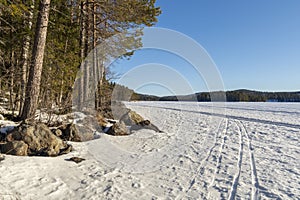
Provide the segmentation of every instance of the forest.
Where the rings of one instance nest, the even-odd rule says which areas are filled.
[[[141,39],[143,27],[155,25],[157,18],[161,13],[160,8],[155,6],[156,0],[71,0],[64,1],[60,0],[19,0],[15,1],[5,0],[0,0],[0,93],[1,99],[8,99],[9,109],[21,120],[34,118],[37,109],[47,112],[65,113],[71,110],[74,99],[79,102],[75,103],[81,110],[90,100],[89,95],[93,96],[93,105],[96,110],[102,109],[103,106],[108,105],[113,85],[108,78],[114,75],[106,64],[110,58],[121,59],[131,57],[135,50],[142,46]],[[88,93],[91,81],[96,88],[92,95]],[[77,89],[78,96],[74,97],[74,89]],[[100,46],[102,51],[93,50]],[[119,35],[123,37],[114,37]]]

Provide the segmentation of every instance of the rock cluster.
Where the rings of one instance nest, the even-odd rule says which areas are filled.
[[[111,124],[108,129],[102,129],[108,134],[116,136],[122,136],[131,134],[133,130],[134,131],[141,129],[148,129],[153,130],[157,132],[162,132],[159,128],[154,125],[148,120],[146,120],[136,112],[129,109],[122,103],[120,102],[114,104],[115,111],[114,112],[115,117],[119,119]],[[108,122],[104,119],[100,117],[96,118],[98,119],[99,124],[103,124],[100,126],[107,126]]]
[[[10,133],[6,137],[6,143],[0,145],[0,152],[2,153],[21,156],[27,156],[25,155],[34,156],[56,156],[70,152],[72,150],[72,146],[68,144],[54,134],[45,124],[39,123],[23,123],[17,127]]]
[[[96,120],[92,117],[96,115],[89,115],[82,113],[76,113],[85,116],[75,120],[74,118],[74,124],[61,124],[57,127],[50,129],[46,124],[26,121],[21,124],[8,133],[4,134],[0,134],[0,153],[21,156],[56,156],[70,152],[72,150],[72,146],[66,143],[66,141],[80,142],[95,139],[95,133],[100,132],[104,132],[111,135],[118,136],[125,136],[130,134],[134,131],[141,129],[149,129],[158,132],[162,132],[148,120],[146,120],[141,116],[135,112],[127,108],[124,104],[119,102],[115,105],[116,111],[114,114],[115,120],[106,119],[102,113],[98,113]]]

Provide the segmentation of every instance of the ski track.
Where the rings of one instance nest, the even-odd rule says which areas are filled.
[[[152,109],[162,109],[177,112],[186,113],[183,115],[198,116],[209,116],[213,118],[219,118],[223,119],[216,130],[219,130],[214,133],[214,143],[206,151],[206,155],[200,162],[200,166],[196,169],[195,174],[191,178],[185,189],[176,199],[250,199],[254,200],[259,199],[294,199],[298,196],[299,198],[300,183],[295,180],[291,186],[285,185],[283,188],[277,187],[283,185],[280,180],[281,179],[274,176],[274,169],[278,175],[278,170],[269,164],[264,163],[271,162],[275,159],[271,157],[264,158],[270,154],[265,154],[261,151],[276,149],[275,153],[280,152],[278,149],[285,149],[292,148],[294,153],[299,152],[299,141],[294,133],[299,133],[300,124],[290,124],[288,120],[274,122],[261,118],[257,119],[245,117],[245,115],[229,116],[198,111],[199,110],[189,110],[189,108],[174,108],[167,106],[163,107],[152,104],[147,106]],[[267,143],[265,130],[269,130],[271,135],[273,130],[280,136],[277,140],[277,135]],[[299,176],[300,174],[295,160],[294,170],[288,170],[293,175]],[[281,130],[290,130],[289,134],[285,134],[285,140],[279,139],[284,137],[284,134],[280,134],[276,129]],[[289,154],[285,154],[285,159],[297,159]],[[281,141],[289,141],[288,146],[284,145]],[[256,152],[260,152],[257,165]],[[290,114],[289,111],[275,112],[276,113],[283,113]],[[192,151],[197,151],[197,147],[191,146]],[[255,145],[252,144],[252,137],[255,137]],[[272,184],[275,184],[276,189],[272,188]],[[252,127],[250,132],[247,126]],[[261,175],[264,179],[260,181]],[[196,157],[192,162],[196,162]],[[266,180],[266,176],[271,177]],[[261,109],[256,112],[264,111]],[[256,169],[259,164],[259,170]],[[290,183],[292,181],[284,181]],[[256,138],[259,136],[263,138]],[[140,105],[135,106],[140,107]]]
[[[235,175],[230,192],[229,198],[227,199],[231,200],[234,200],[236,195],[238,185],[241,172],[242,161],[243,153],[243,136],[242,131],[239,126],[239,137],[240,139],[239,152],[237,166],[238,169],[236,174]]]
[[[242,127],[244,130],[244,132],[248,141],[248,145],[250,160],[251,171],[252,181],[252,186],[251,199],[254,200],[259,199],[259,189],[258,191],[259,185],[257,173],[255,161],[253,149],[251,142],[251,139],[245,126],[243,123],[243,122],[240,121],[240,123]]]
[[[196,179],[199,179],[204,173],[205,169],[205,165],[208,161],[211,156],[213,151],[216,147],[218,145],[218,141],[217,141],[220,131],[222,125],[224,120],[222,120],[219,124],[217,130],[215,131],[214,138],[214,144],[209,148],[208,153],[207,153],[205,158],[201,161],[201,163],[199,167],[195,173],[195,174],[191,180],[188,187],[185,191],[184,194],[182,194],[176,197],[178,200],[183,198],[183,195],[187,195],[188,193],[194,185],[196,183]],[[204,186],[205,188],[207,184],[205,184]]]
[[[226,142],[226,138],[227,136],[226,134],[228,130],[228,119],[225,119],[225,127],[223,133],[223,137],[222,142],[219,149],[219,153],[217,157],[217,161],[216,168],[215,167],[213,178],[209,186],[209,188],[212,187],[215,181],[217,173],[218,174],[219,174],[221,166],[222,158],[222,153],[224,149],[224,146]]]

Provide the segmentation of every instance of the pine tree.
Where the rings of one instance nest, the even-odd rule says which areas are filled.
[[[37,20],[37,24],[34,43],[33,48],[31,63],[26,91],[25,101],[23,110],[21,118],[23,119],[33,118],[38,107],[38,102],[39,98],[40,90],[41,79],[43,66],[44,52],[46,41],[48,23],[49,19],[50,5],[50,0],[41,0],[39,7],[39,14]]]

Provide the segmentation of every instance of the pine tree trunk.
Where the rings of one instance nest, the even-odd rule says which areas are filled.
[[[97,72],[98,65],[97,56],[97,48],[96,50],[97,40],[96,23],[97,23],[96,18],[96,5],[94,0],[93,3],[93,80],[94,84],[93,86],[95,90],[95,108],[97,111],[98,105],[98,93],[97,84],[99,80],[99,76]]]
[[[23,39],[22,61],[21,72],[21,89],[20,100],[19,117],[23,116],[22,115],[22,111],[23,109],[26,89],[27,76],[28,60],[29,55],[30,41],[31,39],[29,35],[25,35]],[[30,0],[29,2],[30,5],[29,12],[25,14],[24,19],[24,26],[28,28],[29,32],[32,28],[33,13],[34,5],[34,0]]]
[[[84,78],[83,95],[83,101],[84,103],[83,108],[86,109],[89,105],[89,91],[90,73],[90,63],[91,61],[87,59],[87,60],[84,61],[84,75],[83,73]],[[85,4],[85,34],[86,38],[84,48],[85,57],[88,55],[89,47],[90,26],[88,25],[90,24],[89,20],[89,2],[90,1],[86,0]]]
[[[14,79],[15,63],[15,53],[13,49],[11,51],[11,59],[10,66],[11,64],[10,69],[11,67],[10,74],[10,82],[9,86],[10,84],[9,91],[9,109],[12,110],[12,111],[14,115],[14,106],[15,108],[14,103]]]
[[[83,63],[86,56],[85,53],[86,34],[85,28],[86,28],[85,22],[86,23],[85,17],[86,13],[86,6],[85,2],[81,2],[80,9],[80,31],[80,51],[81,63]],[[77,101],[78,106],[78,110],[82,110],[83,107],[84,97],[83,93],[84,89],[84,70],[82,65],[80,65],[80,77],[78,81],[78,103]]]
[[[33,118],[37,109],[38,105],[38,101],[40,93],[40,89],[41,77],[43,65],[44,52],[46,40],[47,32],[47,28],[49,19],[50,5],[50,0],[41,0],[39,7],[39,11],[36,28],[34,44],[32,54],[31,64],[29,74],[26,90],[25,101],[23,110],[21,118],[24,120],[29,118]]]

